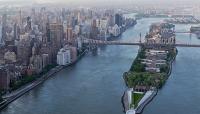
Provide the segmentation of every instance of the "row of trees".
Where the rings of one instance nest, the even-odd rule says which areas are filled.
[[[31,82],[35,80],[36,78],[37,77],[33,75],[31,76],[24,76],[23,79],[19,80],[20,81],[11,82],[10,85],[11,91],[14,90],[15,90],[26,84]]]
[[[130,71],[139,72],[144,72],[145,70],[145,65],[143,64],[141,64],[141,60],[139,59],[143,59],[146,58],[145,54],[145,50],[143,47],[140,52],[138,54],[131,67]]]
[[[176,48],[174,49],[169,50],[168,54],[167,55],[167,61],[169,61],[173,59],[176,55],[178,52],[178,50]]]
[[[139,73],[135,72],[130,72],[128,76],[127,77],[127,83],[129,87],[143,86],[150,87],[154,87],[161,88],[163,84],[164,84],[167,77],[166,78],[166,74],[162,73],[155,73],[143,72]]]
[[[52,65],[47,65],[42,71],[40,74],[37,74],[29,76],[25,75],[25,77],[24,75],[22,79],[18,81],[12,82],[10,84],[11,91],[14,90],[15,90],[28,83],[32,82],[38,78],[39,78],[43,75],[47,73],[49,71],[57,65],[55,64],[50,64]]]

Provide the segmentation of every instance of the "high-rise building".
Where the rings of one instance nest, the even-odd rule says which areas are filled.
[[[92,26],[90,36],[92,39],[96,39],[97,37],[98,31],[96,19],[95,18],[92,22]]]
[[[47,41],[51,43],[53,47],[57,50],[61,48],[63,41],[62,43],[63,39],[63,28],[62,24],[54,23],[49,23],[47,26]]]
[[[26,32],[28,32],[32,30],[32,21],[31,17],[28,16],[27,18],[27,22],[26,29],[25,27]]]
[[[7,26],[7,15],[5,14],[3,14],[2,19],[2,41],[5,41],[6,37],[6,36],[7,28],[6,30]]]
[[[22,11],[20,9],[19,14],[19,24],[21,27],[22,23]]]
[[[50,23],[48,24],[47,25],[47,40],[51,45],[52,54],[51,58],[53,63],[56,63],[56,55],[57,53],[64,43],[63,40],[64,42],[63,34],[64,36],[63,31],[63,26],[62,24],[54,23]]]
[[[31,55],[31,46],[29,41],[25,41],[25,39],[24,39],[20,41],[17,46],[17,60],[19,60],[19,62],[20,62],[24,65],[28,65],[29,63],[29,58]]]
[[[110,26],[114,26],[115,24],[115,17],[112,15],[110,15],[109,18],[109,23],[108,21],[109,25]]]
[[[71,63],[71,53],[70,49],[65,47],[65,48],[60,49],[60,50],[57,55],[57,64],[60,65],[66,65]]]
[[[100,29],[105,29],[103,30],[107,29],[108,25],[108,19],[106,18],[102,18],[100,21]]]
[[[77,17],[78,24],[80,24],[82,20],[81,19],[81,14],[82,13],[78,12]]]
[[[72,28],[68,26],[66,32],[66,36],[67,42],[72,42],[73,40],[73,32]]]
[[[17,23],[15,23],[14,26],[14,40],[15,40],[19,39],[20,33],[20,29]]]
[[[115,14],[115,24],[119,25],[117,26],[122,26],[123,20],[123,19],[122,15],[118,14]]]
[[[73,62],[77,60],[77,48],[75,47],[70,47],[71,58],[71,62]]]

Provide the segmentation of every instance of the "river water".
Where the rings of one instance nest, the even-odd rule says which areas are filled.
[[[133,60],[137,56],[138,46],[106,46],[98,49],[97,53],[89,53],[84,57],[75,65],[67,68],[63,70],[50,79],[24,95],[15,101],[8,105],[8,107],[1,111],[1,114],[123,114],[123,108],[121,102],[121,97],[126,87],[122,75],[124,72],[129,70]],[[200,52],[198,48],[178,48],[179,52],[176,60],[173,65],[173,69],[172,74],[166,84],[151,103],[144,109],[144,114],[198,114],[200,110],[199,106],[200,102],[200,78],[198,65],[200,64],[199,57],[200,59]],[[139,33],[141,32],[143,37],[147,33],[151,23],[160,21],[162,19],[145,19],[139,20],[137,25],[131,28],[122,34],[121,38],[115,40],[130,40],[139,41]],[[180,34],[176,36],[182,41],[200,43],[200,42],[194,35],[190,39],[188,34]],[[185,30],[190,26],[177,25],[177,30]]]

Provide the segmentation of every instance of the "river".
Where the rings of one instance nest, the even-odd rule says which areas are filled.
[[[199,114],[200,112],[200,107],[199,109],[200,101],[200,73],[199,75],[200,69],[199,67],[200,63],[200,53],[199,48],[178,48],[178,54],[176,59],[173,64],[172,73],[170,77],[164,87],[160,90],[158,94],[150,104],[144,109],[144,113],[142,114]],[[200,39],[197,39],[195,35],[190,36],[189,34],[177,34],[177,41],[180,42],[185,42],[189,43],[200,44]],[[191,25],[176,25],[176,31],[188,31]]]
[[[6,108],[1,111],[1,114],[123,114],[123,108],[121,102],[121,97],[126,87],[122,75],[124,72],[129,70],[133,60],[137,56],[138,46],[106,46],[98,49],[97,53],[87,53],[77,64],[67,68],[56,74],[55,76],[24,95],[10,104]],[[173,65],[173,69],[172,74],[166,84],[151,103],[144,109],[144,114],[178,114],[197,114],[200,110],[198,107],[200,96],[200,77],[198,74],[200,70],[198,68],[200,53],[197,48],[178,48],[179,52],[176,60]],[[129,29],[125,32],[116,40],[130,40],[139,41],[139,33],[141,32],[143,37],[148,31],[150,24],[154,22],[158,22],[162,19],[145,19],[139,20],[136,26]],[[199,42],[199,40],[195,38],[188,39],[188,35],[177,35],[177,37],[183,37],[183,41],[190,41]],[[182,25],[178,25],[179,29],[183,29]]]

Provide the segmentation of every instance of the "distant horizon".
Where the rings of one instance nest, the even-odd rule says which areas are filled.
[[[43,4],[60,5],[79,6],[118,6],[123,5],[121,6],[128,5],[160,5],[164,6],[169,4],[174,5],[200,5],[200,0],[193,0],[191,3],[191,0],[0,0],[1,5],[12,5],[10,6],[19,5],[23,5],[21,6],[28,4],[28,5]],[[113,1],[116,4],[114,5],[113,5]]]

